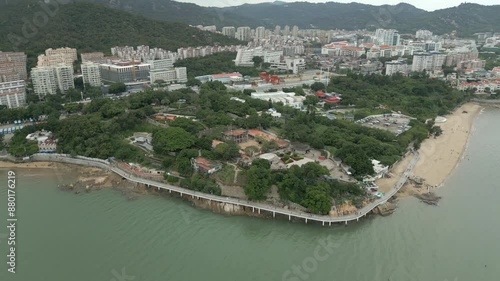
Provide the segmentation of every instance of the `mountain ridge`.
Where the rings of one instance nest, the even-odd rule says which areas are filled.
[[[156,19],[177,21],[193,25],[216,25],[219,29],[223,26],[249,26],[253,28],[261,25],[271,29],[278,25],[296,25],[300,28],[343,29],[349,30],[360,29],[394,28],[403,33],[412,33],[419,29],[428,29],[437,34],[449,33],[456,29],[462,35],[466,36],[478,32],[499,30],[500,22],[500,5],[493,5],[487,6],[469,3],[464,3],[458,6],[429,12],[404,2],[394,5],[383,5],[379,6],[357,3],[338,3],[334,2],[320,3],[298,2],[283,2],[279,1],[255,4],[245,4],[238,6],[220,8],[199,6],[195,4],[178,2],[171,0],[74,0],[78,2],[90,2],[102,4],[118,9],[141,14]]]

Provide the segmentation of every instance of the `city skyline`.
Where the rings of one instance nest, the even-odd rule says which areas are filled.
[[[319,1],[301,0],[300,2],[321,3],[331,2],[344,3],[352,3],[354,2],[377,6],[382,5],[395,5],[399,3],[407,3],[424,10],[431,11],[457,6],[465,2],[462,0],[455,0],[438,2],[430,0],[409,0],[405,1],[395,0],[360,0],[356,1],[348,0],[339,0],[333,1],[327,0]],[[245,4],[253,4],[274,2],[275,1],[263,0],[188,0],[181,0],[180,2],[192,3],[206,7],[220,7],[237,6]],[[497,0],[476,0],[474,1],[466,1],[466,3],[472,3],[484,5],[498,5]],[[295,0],[281,0],[279,1],[292,3],[295,2],[299,2]]]

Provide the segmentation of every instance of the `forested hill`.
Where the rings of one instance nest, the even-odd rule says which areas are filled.
[[[414,32],[419,29],[428,29],[437,34],[444,34],[455,30],[461,35],[470,35],[476,32],[493,31],[500,31],[500,5],[488,6],[466,3],[455,7],[429,12],[417,8],[411,5],[403,3],[392,5],[375,6],[356,3],[345,4],[332,2],[324,3],[308,3],[304,2],[290,3],[276,3],[249,4],[233,7],[223,8],[223,10],[231,13],[245,16],[264,21],[268,26],[281,25],[298,26],[303,29],[315,27],[323,29],[344,29],[348,30],[370,28],[394,28],[402,32]]]
[[[84,0],[74,0],[78,2],[89,2],[107,5],[109,7],[127,11],[144,15],[150,18],[156,19],[182,22],[193,25],[215,25],[219,27],[224,26],[243,26],[245,25],[256,26],[260,25],[260,20],[240,14],[236,14],[216,8],[203,7],[190,3],[185,3],[169,0]],[[220,0],[225,2],[231,4],[232,0]]]
[[[101,51],[109,53],[111,47],[119,45],[137,46],[142,44],[171,50],[175,50],[180,47],[192,46],[241,44],[242,42],[225,36],[199,30],[182,23],[154,20],[130,13],[109,8],[98,4],[82,3],[73,3],[57,7],[51,6],[54,12],[47,13],[35,0],[18,0],[14,1],[0,1],[0,51],[17,50],[26,51],[31,58],[47,49],[66,46],[78,48],[79,51]],[[38,22],[39,28],[32,23]]]
[[[202,7],[194,4],[177,2],[169,0],[73,0],[79,2],[87,2],[103,4],[113,8],[132,12],[156,19],[178,21],[194,25],[216,25],[220,28],[224,26],[247,26],[255,27],[260,25],[272,28],[277,25],[296,25],[300,28],[341,29],[351,30],[356,29],[395,28],[404,33],[413,33],[419,29],[428,29],[437,34],[442,34],[457,30],[459,35],[471,35],[476,32],[493,31],[500,31],[500,5],[488,6],[466,3],[455,7],[429,12],[404,3],[378,6],[356,3],[309,3],[305,2],[287,3],[278,1],[258,4],[246,4],[238,6],[224,8]]]

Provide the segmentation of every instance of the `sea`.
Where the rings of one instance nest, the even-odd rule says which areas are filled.
[[[500,131],[498,126],[500,110],[487,109],[476,119],[467,150],[461,163],[438,191],[442,198],[438,206],[429,206],[413,198],[399,200],[397,212],[387,217],[373,216],[355,223],[330,227],[296,221],[215,214],[211,211],[197,208],[179,198],[147,195],[131,200],[119,190],[110,189],[78,194],[58,189],[59,184],[73,181],[76,176],[55,170],[37,170],[15,169],[15,230],[7,227],[13,222],[8,220],[8,169],[0,169],[0,281],[238,281],[312,280],[323,281],[500,281]],[[12,258],[10,241],[15,241],[15,264],[9,263]]]

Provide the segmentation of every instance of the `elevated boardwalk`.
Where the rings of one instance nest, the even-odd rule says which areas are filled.
[[[137,177],[122,169],[106,160],[96,159],[84,157],[70,157],[69,155],[55,154],[37,154],[33,155],[31,160],[36,161],[44,161],[59,162],[96,167],[111,171],[132,182],[143,184],[149,187],[154,187],[172,192],[176,192],[181,196],[189,196],[193,198],[206,200],[250,208],[260,214],[263,211],[272,213],[274,218],[278,214],[288,217],[290,221],[293,218],[300,218],[305,220],[305,222],[312,221],[321,222],[322,225],[336,223],[343,223],[347,224],[350,221],[356,221],[365,216],[378,206],[385,203],[398,192],[405,183],[419,158],[418,152],[415,152],[414,156],[402,176],[392,189],[381,198],[367,205],[361,209],[355,214],[335,217],[327,215],[318,215],[277,207],[267,204],[254,202],[245,200],[218,196],[199,192],[155,181]]]

